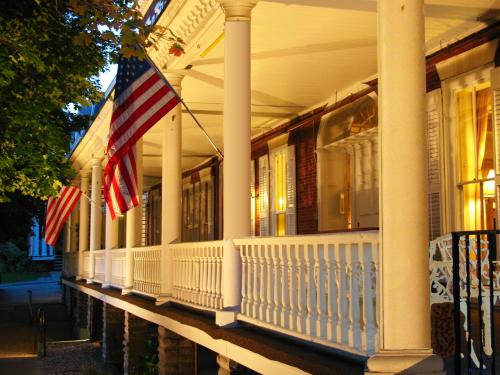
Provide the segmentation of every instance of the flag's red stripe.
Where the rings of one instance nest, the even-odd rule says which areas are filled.
[[[146,92],[155,84],[161,79],[159,77],[156,73],[149,78],[140,86],[131,93],[123,103],[120,103],[117,107],[113,109],[112,119],[110,120],[112,125],[118,117],[132,105],[139,98]],[[118,102],[120,99],[118,97]]]
[[[109,160],[109,162],[114,163],[121,158],[122,158],[125,153],[127,153],[130,146],[126,147],[128,144],[132,145],[136,143],[142,136],[146,132],[167,113],[180,102],[179,97],[175,96],[155,113],[141,126],[140,131],[137,131],[129,140],[126,145],[125,145],[114,153]]]
[[[64,187],[60,192],[60,196],[56,199],[55,204],[51,211],[52,215],[49,215],[47,228],[46,229],[49,233],[53,231],[53,229],[62,208],[65,204],[65,202],[68,196],[71,192],[72,191],[69,187]]]
[[[50,198],[48,204],[47,211],[46,230],[45,237],[47,244],[52,246],[55,245],[61,229],[63,225],[76,205],[81,195],[81,191],[75,187],[64,187],[60,192],[60,198]]]
[[[71,189],[68,196],[65,199],[60,206],[61,209],[57,216],[56,223],[54,229],[51,233],[52,237],[49,237],[50,242],[55,244],[56,240],[64,223],[67,219],[75,202],[72,200],[76,197],[79,197],[79,194],[76,189]]]
[[[160,100],[164,96],[168,94],[169,90],[167,86],[163,86],[147,99],[141,106],[134,110],[134,111],[120,127],[114,131],[108,142],[108,149],[111,149],[116,141],[123,136],[126,131],[135,124],[138,119]],[[141,132],[140,137],[149,129],[142,130],[142,126],[138,131]]]

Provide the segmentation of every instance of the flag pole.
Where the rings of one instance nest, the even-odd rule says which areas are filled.
[[[192,112],[190,108],[189,108],[181,97],[175,90],[171,85],[164,75],[158,68],[150,58],[144,50],[146,58],[156,71],[164,80],[172,91],[179,99],[182,104],[192,118],[203,133],[213,148],[222,159],[224,158],[223,152],[221,151],[209,135],[205,129]]]

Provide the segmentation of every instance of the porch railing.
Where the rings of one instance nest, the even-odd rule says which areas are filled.
[[[82,268],[82,277],[88,279],[90,276],[89,267],[90,267],[89,263],[90,253],[89,251],[84,251],[82,255],[82,263],[83,261]]]
[[[126,263],[126,249],[110,249],[111,269],[111,278],[110,282],[111,286],[119,288],[123,288],[125,285]]]
[[[235,240],[235,245],[239,246],[242,260],[242,296],[241,313],[239,319],[331,346],[337,346],[362,354],[369,354],[376,351],[378,340],[377,298],[379,237],[378,232],[359,232],[321,236],[265,237]]]
[[[173,289],[172,294],[174,299],[199,306],[211,309],[221,309],[223,305],[222,290],[222,270],[223,248],[223,241],[209,241],[211,242],[184,243],[169,245],[168,249],[172,252],[173,264]]]
[[[95,250],[94,252],[93,250],[94,262],[94,280],[100,283],[104,283],[105,263],[105,250]]]
[[[262,327],[357,354],[368,355],[377,350],[379,329],[377,311],[379,240],[378,231],[309,236],[279,237],[256,237],[233,240],[240,253],[242,266],[240,275],[234,275],[241,278],[241,310],[237,315],[237,319]],[[110,256],[105,258],[105,251],[94,251],[94,280],[101,281],[104,277],[104,264],[107,259],[111,261],[111,286],[125,288],[128,266],[132,276],[132,292],[152,297],[159,297],[161,290],[161,255],[168,254],[172,271],[170,275],[171,299],[182,304],[207,310],[221,310],[223,306],[223,282],[222,267],[224,256],[224,241],[219,241],[172,244],[163,249],[158,246],[131,249],[131,263],[128,264],[127,249],[110,249]],[[83,269],[88,274],[89,252],[84,252]]]
[[[133,281],[132,290],[141,294],[154,297],[158,296],[160,293],[160,269],[161,245],[157,246],[137,248],[132,249]]]

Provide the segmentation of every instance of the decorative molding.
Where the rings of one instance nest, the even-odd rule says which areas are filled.
[[[209,19],[220,9],[216,0],[197,0],[193,1],[181,0],[173,0],[168,4],[168,8],[160,18],[157,24],[170,30],[185,42],[187,52],[189,55],[189,49],[195,45],[194,40],[198,36],[200,31],[206,24]],[[152,50],[148,52],[152,58],[160,69],[165,69],[173,65],[183,65],[179,63],[186,60],[183,58],[179,58],[169,54],[167,49],[161,49],[157,51]],[[220,14],[223,11],[219,10]]]

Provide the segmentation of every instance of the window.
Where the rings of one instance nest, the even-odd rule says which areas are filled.
[[[459,179],[458,186],[461,191],[463,230],[492,229],[495,225],[494,221],[496,208],[495,206],[494,159],[492,124],[491,89],[487,83],[459,90],[456,94],[459,158]]]
[[[182,203],[182,241],[188,242],[205,241],[214,239],[214,179],[210,172],[210,168],[199,172],[201,174],[195,174],[183,182]]]
[[[277,236],[292,235],[296,234],[296,220],[295,151],[294,146],[284,145],[272,150],[270,154],[259,158],[259,200],[260,236],[270,235]]]

